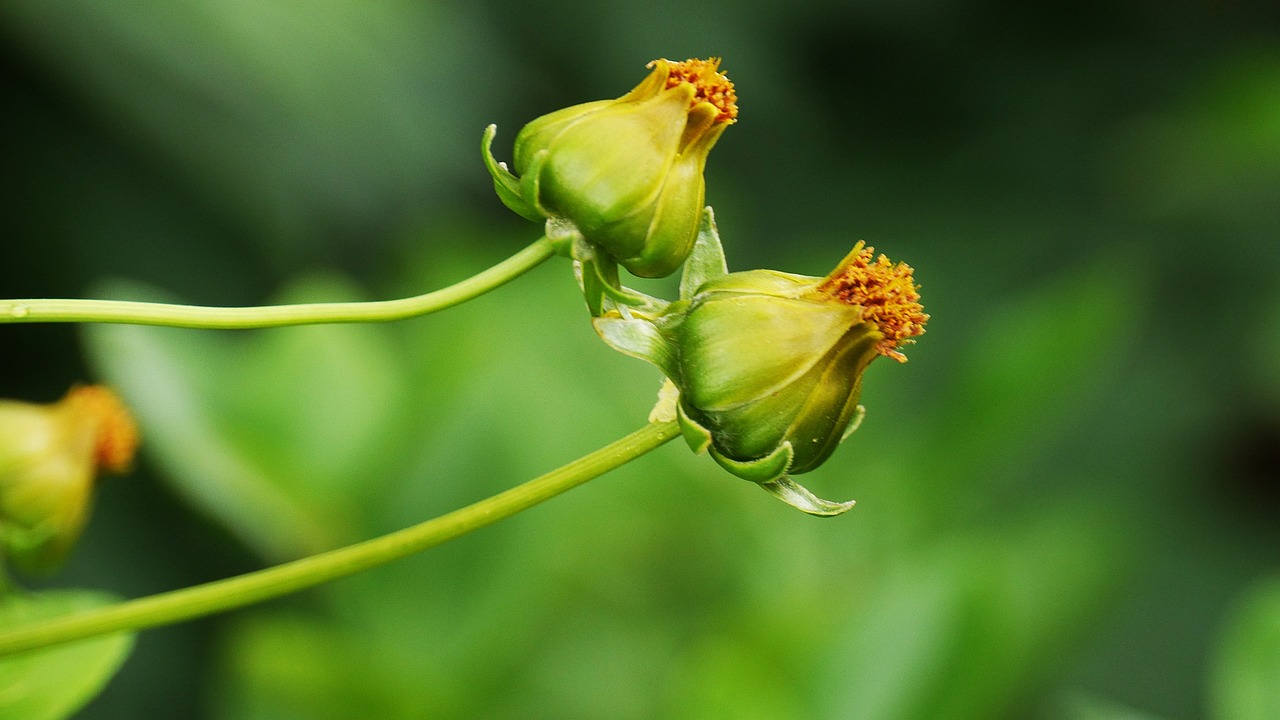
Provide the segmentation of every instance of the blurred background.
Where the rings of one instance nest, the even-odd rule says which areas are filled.
[[[1280,79],[1280,6],[1270,0],[1020,3],[995,0],[650,3],[645,9],[607,3],[128,0],[8,0],[0,5],[1,297],[152,297],[221,305],[413,295],[460,279],[510,255],[540,233],[498,203],[477,153],[482,128],[497,122],[499,159],[524,121],[567,104],[621,95],[643,77],[648,59],[719,55],[740,96],[741,116],[712,153],[706,176],[732,269],[771,268],[822,276],[860,239],[915,267],[932,323],[904,366],[876,362],[865,381],[866,423],[806,484],[859,507],[835,521],[805,517],[676,443],[529,513],[420,556],[288,599],[139,636],[133,656],[79,718],[830,718],[1259,719],[1280,717]],[[65,325],[0,327],[0,397],[51,402],[77,381],[111,382],[137,411],[146,441],[139,470],[101,485],[94,519],[66,567],[31,588],[97,588],[130,598],[218,578],[406,526],[509,487],[603,445],[643,423],[660,380],[654,368],[612,352],[595,338],[567,263],[556,259],[501,290],[445,314],[386,326],[309,328],[231,333]]]

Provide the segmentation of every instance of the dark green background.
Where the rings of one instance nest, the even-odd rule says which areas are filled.
[[[534,512],[449,547],[295,599],[144,635],[123,670],[83,718],[497,717],[1018,718],[1247,718],[1236,689],[1280,680],[1280,629],[1274,582],[1280,567],[1280,8],[1273,2],[973,2],[435,3],[10,0],[0,6],[1,297],[165,293],[199,304],[257,304],[282,297],[395,297],[441,286],[506,257],[539,233],[498,203],[477,155],[481,129],[496,121],[500,159],[523,122],[561,106],[625,93],[653,57],[723,56],[742,110],[708,160],[707,185],[733,269],[761,267],[822,275],[860,238],[915,267],[932,323],[904,366],[877,362],[866,378],[867,423],[811,481],[824,494],[861,503],[840,520],[810,520],[675,445]],[[649,366],[614,355],[593,337],[566,263],[556,260],[499,292],[444,315],[378,328],[228,334],[0,326],[0,396],[47,402],[75,381],[112,380],[139,406],[148,449],[136,474],[103,484],[94,521],[65,569],[35,586],[101,588],[131,597],[233,574],[309,549],[371,536],[471,501],[586,453],[642,422],[659,378]],[[243,465],[299,502],[311,536],[283,517],[248,519],[191,487],[227,487],[205,452]],[[129,376],[170,349],[186,399]],[[198,442],[157,420],[186,401],[213,417]]]

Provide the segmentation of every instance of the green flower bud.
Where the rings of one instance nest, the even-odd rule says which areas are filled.
[[[80,535],[90,512],[94,482],[99,471],[122,473],[130,467],[139,440],[135,423],[113,392],[99,386],[75,387],[59,403],[40,405],[14,401],[0,401],[0,546],[5,556],[29,570],[47,570],[58,565]]]
[[[732,83],[718,71],[719,60],[690,60],[683,62],[653,61],[651,74],[632,91],[615,100],[598,101],[562,109],[528,123],[515,138],[514,174],[493,160],[488,148],[494,132],[491,127],[485,135],[484,154],[499,196],[512,209],[530,219],[552,219],[571,222],[581,236],[638,277],[664,277],[680,267],[693,248],[705,197],[703,172],[708,152],[738,113]]]
[[[701,274],[682,286],[682,300],[651,313],[615,310],[595,321],[597,331],[612,347],[658,364],[679,392],[674,411],[691,449],[707,452],[726,470],[757,483],[798,508],[817,515],[840,514],[853,504],[822,501],[789,478],[820,466],[857,425],[863,413],[859,401],[864,370],[877,356],[906,361],[899,348],[923,332],[926,321],[910,266],[892,263],[860,242],[830,275],[820,278],[763,270],[726,274],[710,215],[702,237],[712,248],[705,258],[696,251],[685,272]]]
[[[763,270],[731,274],[703,283],[671,332],[678,351],[676,384],[681,391],[679,408],[687,437],[695,447],[706,446],[719,463],[736,474],[759,483],[807,472],[821,465],[845,436],[857,415],[863,371],[880,354],[906,361],[896,347],[922,332],[925,320],[908,266],[891,264],[884,256],[872,263],[872,250],[860,244],[828,278],[815,278]]]

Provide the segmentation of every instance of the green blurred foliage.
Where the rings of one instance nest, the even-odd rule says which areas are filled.
[[[82,642],[0,659],[0,718],[7,720],[53,720],[69,717],[97,695],[129,655],[135,641],[132,635],[114,634]],[[51,619],[117,602],[119,598],[101,592],[82,590],[56,590],[37,593],[11,593],[0,599],[0,628]]]
[[[1280,524],[1280,10],[1263,0],[1232,3],[766,2],[675,4],[325,2],[321,3],[11,1],[0,6],[0,75],[5,173],[0,296],[165,297],[206,304],[396,297],[439,287],[495,263],[538,234],[494,198],[475,146],[486,123],[499,123],[498,158],[523,122],[559,106],[624,93],[651,58],[723,55],[743,109],[708,161],[707,186],[733,270],[764,266],[822,276],[859,238],[916,267],[932,323],[905,366],[876,362],[865,380],[866,423],[808,482],[821,495],[860,500],[852,514],[826,522],[803,516],[675,444],[527,514],[417,557],[263,607],[144,634],[122,670],[81,718],[485,717],[490,718],[1254,718],[1274,672],[1274,591]],[[566,263],[558,261],[455,311],[393,325],[220,333],[121,327],[0,326],[0,396],[49,401],[76,380],[110,380],[141,417],[146,453],[138,474],[102,486],[97,514],[63,574],[38,586],[94,587],[131,597],[213,579],[408,525],[504,489],[604,444],[642,423],[660,382],[652,368],[609,351],[593,335]]]
[[[1248,593],[1231,619],[1220,650],[1214,676],[1214,717],[1223,720],[1260,720],[1280,716],[1280,629],[1280,581],[1273,579]]]

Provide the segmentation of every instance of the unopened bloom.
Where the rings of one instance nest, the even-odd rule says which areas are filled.
[[[863,371],[879,355],[905,362],[900,346],[922,333],[926,321],[909,266],[891,263],[884,255],[874,260],[873,250],[860,243],[828,277],[816,278],[765,270],[729,274],[702,284],[669,334],[678,350],[674,382],[681,391],[679,407],[686,435],[693,444],[706,447],[721,465],[740,476],[760,483],[813,470],[829,457],[857,416]]]
[[[650,75],[630,92],[617,99],[586,103],[556,111],[528,123],[516,137],[514,148],[514,174],[492,159],[487,144],[492,138],[492,127],[486,135],[485,158],[499,196],[510,208],[530,219],[552,219],[571,222],[581,236],[636,276],[663,277],[678,269],[693,247],[705,197],[703,172],[707,155],[725,129],[738,116],[733,84],[718,69],[719,59],[706,60],[652,61]]]
[[[57,565],[81,534],[90,511],[94,484],[99,473],[123,473],[131,466],[138,443],[137,428],[128,411],[111,391],[101,386],[75,386],[59,401],[48,406],[0,399],[0,542],[5,556],[29,569],[44,570]]]
[[[725,470],[758,484],[804,511],[822,515],[838,514],[853,505],[820,500],[789,478],[818,468],[857,425],[863,411],[859,403],[863,373],[871,362],[881,355],[905,363],[901,348],[923,332],[926,320],[910,266],[892,263],[859,242],[834,271],[822,278],[764,270],[730,273],[715,269],[696,283],[685,283],[681,300],[654,312],[616,311],[595,321],[598,332],[612,347],[658,364],[679,392],[675,412],[687,442],[696,452],[706,450]],[[703,236],[713,248],[714,262],[691,260],[689,268],[724,267],[711,223]]]

